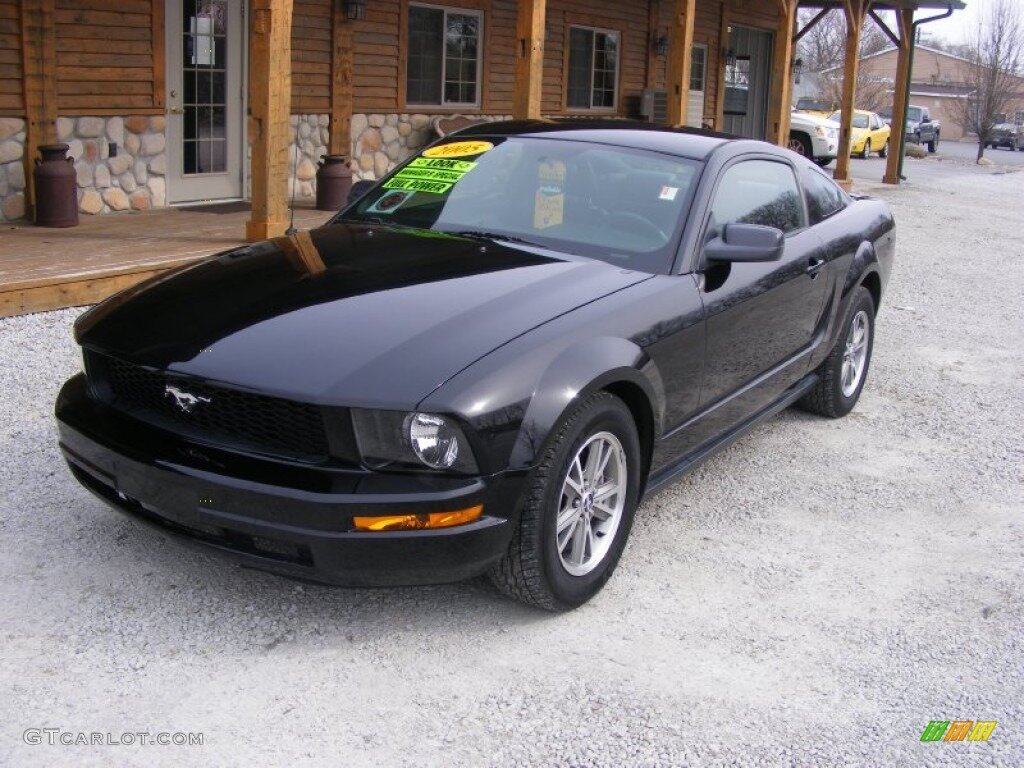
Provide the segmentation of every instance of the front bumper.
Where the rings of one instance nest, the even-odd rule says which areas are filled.
[[[472,478],[374,473],[362,470],[300,465],[221,451],[136,421],[88,398],[83,374],[66,382],[56,403],[60,448],[78,482],[116,509],[165,533],[230,554],[249,566],[307,580],[350,586],[378,586],[446,583],[479,575],[500,558],[507,548],[525,475],[513,472]],[[483,516],[475,522],[450,528],[384,532],[352,531],[352,518],[357,515],[413,514],[461,509],[483,503]]]
[[[830,161],[836,158],[838,147],[838,140],[829,138],[820,137],[816,135],[812,137],[812,147],[815,159],[822,160],[828,159]]]

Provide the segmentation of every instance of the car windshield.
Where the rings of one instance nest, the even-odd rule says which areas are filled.
[[[908,108],[907,117],[908,120],[916,122],[920,121],[922,113],[920,108],[912,108]]]
[[[597,259],[628,268],[653,273],[668,273],[700,164],[695,161],[661,153],[572,140],[525,137],[452,138],[449,142],[432,146],[402,166],[353,205],[342,211],[335,220],[375,222],[498,240],[513,244],[534,245]]]
[[[864,114],[859,114],[855,113],[852,122],[852,127],[865,129],[868,128],[868,116]],[[837,122],[841,122],[841,112],[835,111],[828,119]]]
[[[810,98],[800,98],[797,102],[796,108],[800,110],[806,110],[826,112],[831,110],[832,106],[830,103]]]

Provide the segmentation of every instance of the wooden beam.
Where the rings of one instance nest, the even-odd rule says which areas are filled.
[[[158,108],[166,108],[166,49],[165,20],[166,14],[164,0],[151,0],[151,22],[153,69],[153,107]]]
[[[905,122],[900,118],[904,114],[907,98],[907,82],[910,76],[913,27],[913,10],[900,10],[898,14],[899,45],[897,57],[897,66],[894,87],[894,100],[889,145],[883,182],[889,184],[900,184],[899,174],[900,158],[905,130]]]
[[[57,105],[55,75],[57,70],[56,61],[56,51],[55,0],[21,0],[21,32],[23,75],[23,93],[26,123],[26,133],[24,155],[25,178],[26,182],[25,199],[26,216],[30,221],[35,219],[36,194],[33,172],[37,146],[56,142]]]
[[[666,76],[667,90],[667,120],[670,125],[680,126],[686,125],[688,117],[689,91],[695,12],[695,0],[670,0],[673,1],[672,22],[669,33],[669,53]]]
[[[840,137],[837,151],[838,155],[833,176],[844,188],[849,189],[851,185],[849,169],[852,140],[852,125],[855,103],[859,56],[860,35],[864,20],[868,0],[844,0],[844,9],[847,30],[845,44],[843,84],[840,108]]]
[[[539,119],[541,115],[541,105],[543,76],[546,0],[519,0],[518,4],[515,51],[515,82],[513,96],[513,116],[517,119]]]
[[[252,205],[251,217],[246,226],[246,240],[256,241],[282,235],[287,227],[289,150],[291,142],[290,118],[291,104],[291,30],[292,0],[252,0],[249,30],[249,128],[252,151],[251,171]]]
[[[791,108],[791,92],[793,45],[798,0],[780,0],[779,13],[774,40],[771,79],[771,92],[769,100],[768,131],[768,140],[780,146],[788,145]]]
[[[351,160],[352,153],[351,136],[351,125],[353,105],[353,24],[347,19],[342,2],[334,2],[332,6],[332,28],[333,54],[331,64],[330,119],[328,153],[344,155]]]

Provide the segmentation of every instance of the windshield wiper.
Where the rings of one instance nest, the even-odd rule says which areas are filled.
[[[459,230],[455,231],[447,230],[441,230],[451,234],[466,237],[480,239],[488,239],[496,241],[517,243],[537,247],[543,247],[535,243],[516,236],[479,230]]]

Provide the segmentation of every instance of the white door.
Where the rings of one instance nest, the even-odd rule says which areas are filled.
[[[242,197],[242,154],[244,146],[242,131],[244,0],[169,0],[166,4],[168,113],[166,126],[168,199],[170,203],[237,198]]]
[[[702,44],[694,44],[692,48],[689,94],[687,113],[687,125],[696,128],[701,128],[703,124],[706,77],[707,46]]]

